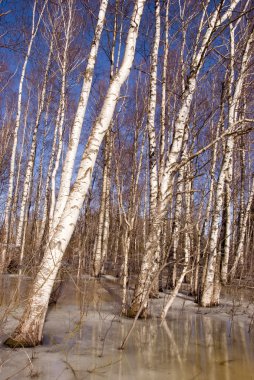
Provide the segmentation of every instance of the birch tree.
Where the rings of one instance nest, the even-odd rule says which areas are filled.
[[[127,79],[131,69],[134,57],[137,37],[141,18],[143,11],[145,0],[136,0],[134,7],[127,36],[125,50],[121,66],[118,72],[114,77],[110,84],[102,107],[97,119],[93,127],[83,155],[75,182],[69,195],[62,215],[55,232],[47,245],[43,259],[38,273],[35,279],[31,291],[30,300],[25,309],[21,321],[11,337],[7,339],[6,344],[12,346],[35,346],[41,342],[42,336],[42,332],[50,295],[57,274],[60,267],[62,258],[74,230],[82,206],[91,181],[92,173],[101,142],[110,125],[122,85]]]

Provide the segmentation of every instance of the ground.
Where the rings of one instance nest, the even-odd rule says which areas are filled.
[[[103,278],[99,281],[85,277],[78,286],[72,279],[66,283],[61,296],[57,303],[51,306],[45,323],[43,345],[32,349],[19,349],[13,350],[2,345],[3,341],[13,330],[22,312],[22,307],[17,307],[20,298],[16,296],[16,301],[10,302],[10,291],[8,304],[2,298],[2,312],[0,357],[1,361],[0,380],[37,378],[43,380],[64,379],[94,379],[140,380],[181,379],[222,379],[230,380],[239,379],[250,380],[254,378],[254,331],[253,320],[254,310],[252,301],[248,292],[225,291],[221,307],[206,309],[198,307],[191,298],[182,293],[175,300],[165,322],[161,324],[159,317],[166,295],[161,293],[161,298],[150,301],[150,310],[151,318],[137,322],[125,350],[119,350],[122,341],[131,327],[133,321],[119,316],[121,308],[119,293],[119,285],[110,278]],[[20,291],[21,303],[25,301],[27,279],[23,281]],[[17,283],[16,279],[8,279],[8,284]]]

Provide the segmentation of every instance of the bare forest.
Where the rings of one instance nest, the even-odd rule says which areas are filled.
[[[0,378],[81,379],[167,379],[171,372],[171,379],[252,379],[254,358],[254,295],[254,109],[254,0],[0,0],[0,336]],[[52,332],[68,342],[68,353],[64,357],[66,368],[50,374],[36,367],[36,354],[43,362],[46,346],[55,347],[59,342],[48,338]],[[84,332],[90,323],[97,332],[100,351],[83,361],[84,368],[75,362],[77,341],[89,351],[92,344]],[[205,367],[189,370],[185,363],[192,360],[195,344],[203,344],[206,357]],[[210,367],[218,352],[211,352],[211,338],[231,346],[233,358],[223,348],[218,367]],[[205,331],[194,341],[186,360],[188,327],[195,320]],[[140,345],[143,357],[133,353],[135,373],[124,365],[124,351]],[[65,336],[64,328],[66,307],[73,323],[71,343]],[[248,355],[248,364],[232,369],[234,357]],[[249,337],[244,350],[236,338],[246,333]],[[158,375],[152,374],[145,361],[153,362]],[[182,318],[178,326],[170,323],[174,318]],[[116,320],[124,331],[118,336]],[[209,338],[214,323],[216,335]],[[114,349],[113,360],[106,356]]]

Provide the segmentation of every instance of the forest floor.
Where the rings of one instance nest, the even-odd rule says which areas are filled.
[[[103,278],[99,281],[86,277],[78,283],[72,280],[65,283],[58,302],[50,307],[44,327],[43,345],[28,349],[11,349],[3,345],[4,340],[16,326],[21,315],[26,298],[29,279],[23,279],[17,291],[18,279],[10,276],[5,279],[2,289],[1,307],[0,380],[37,378],[43,380],[64,379],[93,379],[141,380],[180,379],[222,380],[254,379],[254,305],[251,291],[240,291],[235,287],[224,289],[221,306],[209,309],[201,308],[183,292],[178,295],[169,311],[166,321],[162,324],[158,317],[166,300],[167,294],[161,293],[160,298],[151,300],[149,310],[151,317],[146,320],[138,320],[124,350],[118,349],[133,324],[133,320],[121,317],[120,288],[116,280],[110,277]]]

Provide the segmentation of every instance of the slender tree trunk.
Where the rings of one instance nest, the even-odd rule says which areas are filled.
[[[108,132],[106,134],[105,139],[104,158],[103,181],[101,199],[100,211],[99,216],[98,233],[96,237],[95,252],[94,256],[93,269],[93,274],[96,278],[103,272],[104,268],[104,263],[107,253],[108,242],[109,228],[109,218],[110,196],[111,181],[110,174],[111,169],[112,147],[112,136],[113,122],[112,122]],[[117,14],[118,0],[116,3],[116,13],[114,21],[113,39],[112,44],[111,55],[110,78],[110,82],[113,78],[114,74],[114,64],[115,48],[117,28]]]
[[[63,145],[63,129],[64,121],[66,110],[66,89],[68,57],[68,53],[71,37],[71,27],[73,20],[73,3],[71,2],[68,7],[68,21],[66,26],[65,35],[65,41],[63,54],[63,58],[59,60],[59,64],[61,68],[61,86],[59,106],[56,121],[56,126],[58,137],[58,146],[51,179],[51,202],[49,212],[49,235],[51,236],[54,227],[53,223],[55,210],[58,206],[56,203],[56,181],[57,173],[59,168]]]
[[[74,164],[79,142],[85,114],[92,83],[94,69],[101,35],[103,28],[108,2],[108,0],[102,0],[101,3],[95,33],[91,47],[86,69],[84,75],[83,83],[78,105],[70,138],[69,144],[62,171],[60,187],[55,207],[54,208],[54,221],[52,227],[53,231],[56,227],[62,214],[69,195]]]
[[[134,156],[132,172],[132,176],[129,201],[129,205],[127,215],[124,219],[125,223],[123,238],[123,250],[124,254],[123,271],[123,285],[122,308],[122,313],[126,315],[127,309],[127,294],[128,272],[128,267],[130,248],[131,238],[133,234],[134,226],[137,212],[138,208],[137,203],[137,194],[139,179],[140,178],[143,155],[146,137],[146,129],[144,132],[143,139],[141,147],[140,155],[138,164],[137,165],[138,142],[138,127],[135,131],[134,150]]]
[[[150,82],[149,94],[148,109],[147,124],[149,147],[149,167],[150,173],[149,177],[150,181],[150,189],[149,193],[150,197],[149,204],[150,208],[149,229],[152,227],[152,221],[155,215],[158,195],[158,191],[159,181],[157,163],[156,135],[155,128],[155,112],[156,108],[157,88],[158,53],[160,40],[160,0],[155,0],[155,32],[154,41],[151,59]],[[150,296],[157,297],[159,288],[158,277],[155,282],[152,290]],[[156,252],[157,254],[157,258],[158,264],[161,260],[161,253],[159,248]]]
[[[103,245],[105,229],[106,228],[105,224],[108,223],[107,216],[107,210],[108,206],[107,202],[107,198],[109,198],[109,192],[110,180],[109,175],[110,163],[111,159],[110,158],[111,154],[110,139],[110,129],[106,135],[105,139],[104,158],[104,163],[103,178],[102,189],[100,210],[99,215],[98,230],[96,238],[95,251],[93,266],[93,276],[98,277],[101,273],[103,262],[103,247],[105,251],[105,240]]]
[[[223,284],[227,284],[229,256],[231,245],[232,229],[230,212],[231,212],[230,208],[231,200],[231,192],[230,185],[232,178],[228,179],[227,177],[225,185],[225,234],[223,238],[223,254],[221,258],[221,280]]]
[[[156,99],[157,93],[157,76],[158,56],[158,52],[160,40],[160,4],[159,0],[155,0],[155,32],[153,48],[151,60],[150,81],[148,107],[147,128],[148,132],[149,148],[149,155],[150,177],[149,175],[150,183],[150,225],[155,213],[158,194],[158,178],[156,150],[155,118]]]
[[[234,279],[237,267],[240,259],[244,252],[244,243],[248,225],[248,221],[250,214],[251,208],[253,204],[254,198],[254,177],[253,179],[251,192],[249,196],[248,202],[245,209],[245,213],[242,224],[242,228],[241,228],[239,240],[237,248],[236,255],[234,259],[232,267],[229,274],[230,275],[230,279],[231,281]]]
[[[184,179],[184,168],[180,168],[179,175],[177,179],[177,191],[175,205],[175,210],[173,223],[172,236],[172,260],[173,258],[172,270],[169,275],[172,277],[169,280],[169,286],[173,288],[174,288],[176,284],[177,274],[177,254],[178,246],[180,235],[181,224],[182,202],[183,191]]]
[[[161,111],[161,118],[160,141],[160,150],[159,173],[159,186],[160,186],[165,163],[165,148],[166,126],[166,111],[167,93],[166,88],[167,90],[167,73],[169,45],[168,37],[169,29],[169,10],[170,0],[167,0],[166,3],[165,24],[164,29],[164,57],[163,61],[162,84],[162,88]]]
[[[109,143],[109,148],[107,160],[107,173],[108,171],[106,186],[106,191],[105,208],[104,227],[102,239],[102,248],[101,252],[102,260],[102,274],[104,271],[104,266],[106,259],[108,251],[109,232],[110,226],[110,199],[111,181],[111,177],[110,173],[111,173],[112,151],[112,140],[111,131],[109,128],[109,137],[108,135]]]
[[[41,246],[43,238],[45,231],[47,220],[48,215],[49,217],[49,209],[50,187],[51,181],[54,162],[56,156],[57,150],[57,139],[58,131],[56,127],[54,130],[53,143],[52,141],[51,153],[47,172],[45,188],[45,193],[44,200],[42,208],[42,217],[39,230],[36,246],[36,251],[41,248]]]
[[[231,155],[234,141],[232,136],[230,136],[226,144],[224,159],[221,170],[217,186],[215,207],[214,207],[212,224],[211,229],[211,234],[209,244],[209,252],[207,268],[204,284],[201,301],[201,306],[210,306],[217,305],[217,300],[213,299],[214,287],[214,282],[216,267],[218,248],[218,242],[220,226],[221,211],[223,207],[225,181],[227,169],[230,164],[230,160],[233,160]]]
[[[28,196],[30,192],[35,159],[36,154],[37,140],[37,136],[40,123],[41,119],[42,112],[44,111],[44,107],[46,91],[46,87],[48,82],[48,77],[51,60],[53,49],[53,44],[51,43],[46,67],[43,81],[41,94],[38,95],[38,109],[34,128],[33,132],[31,148],[27,166],[26,171],[22,197],[21,204],[19,220],[17,231],[16,242],[16,246],[19,247],[21,246],[23,233],[23,229],[28,201]]]
[[[24,148],[27,126],[28,113],[29,109],[30,101],[30,90],[25,111],[24,118],[24,127],[20,152],[20,153],[17,165],[16,187],[15,190],[13,204],[12,208],[11,227],[11,231],[14,232],[15,227],[14,218],[16,218],[17,214],[17,208],[19,197],[19,191],[20,187],[19,186],[21,171],[21,166]]]

